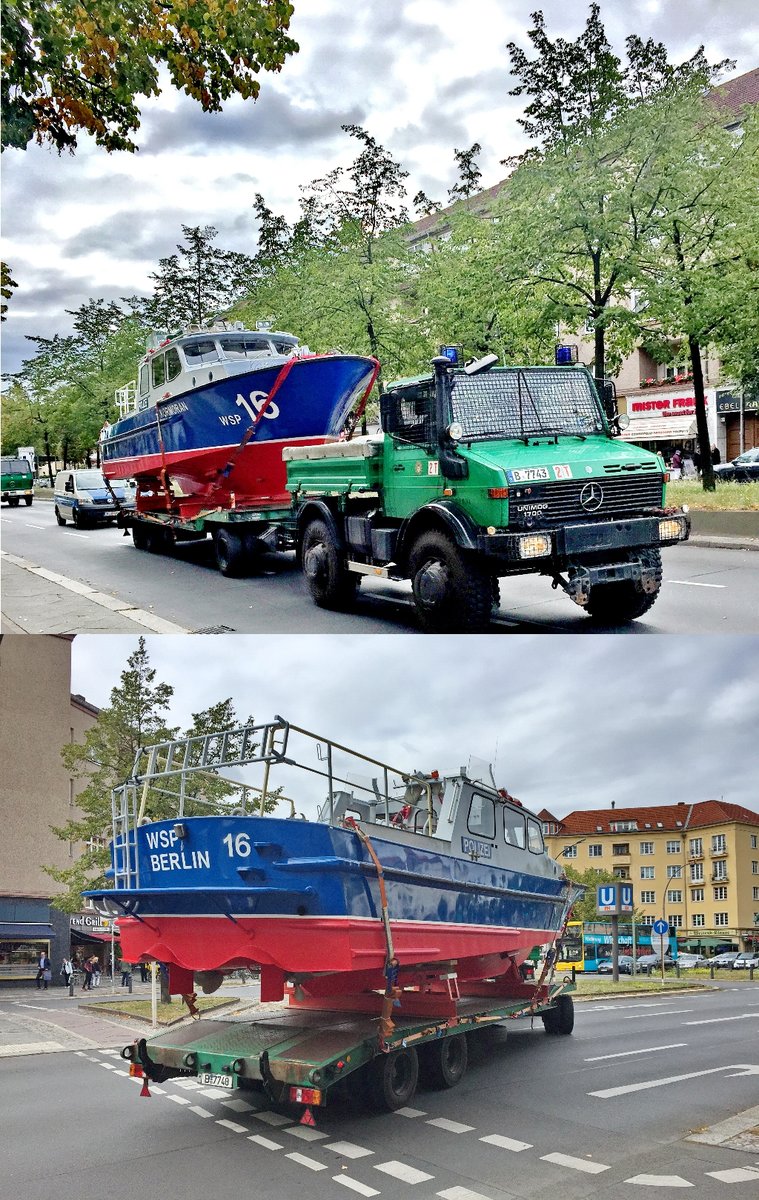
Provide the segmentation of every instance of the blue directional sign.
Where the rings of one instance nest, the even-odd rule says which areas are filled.
[[[596,906],[599,913],[618,915],[622,913],[629,913],[633,911],[633,889],[630,883],[607,883],[597,885],[597,901]]]
[[[633,889],[631,884],[623,883],[619,885],[620,891],[620,913],[632,913],[634,908],[633,899]]]
[[[652,932],[658,937],[669,936],[669,926],[666,920],[659,918],[652,923]]]

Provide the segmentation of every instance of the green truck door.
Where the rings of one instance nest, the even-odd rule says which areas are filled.
[[[388,517],[401,519],[407,517],[426,503],[442,496],[444,483],[436,453],[427,447],[387,439],[383,463],[385,512]]]

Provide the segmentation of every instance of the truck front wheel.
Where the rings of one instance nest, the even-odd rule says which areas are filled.
[[[369,1086],[369,1098],[372,1108],[378,1111],[395,1111],[405,1106],[412,1098],[416,1090],[419,1073],[419,1064],[416,1050],[412,1048],[399,1050],[386,1054],[380,1054],[368,1064]]]
[[[659,595],[662,579],[661,553],[657,547],[639,552],[638,556],[653,582],[649,590],[645,590],[640,582],[630,581],[599,585],[591,590],[586,609],[597,624],[611,625],[630,621],[643,615],[651,609]]]
[[[437,531],[431,531],[421,535],[411,550],[409,565],[414,601],[423,630],[434,633],[463,632],[485,632],[495,596],[491,576],[483,571],[474,560],[467,561],[450,537]]]
[[[558,997],[554,1007],[542,1013],[541,1017],[544,1025],[545,1032],[550,1035],[568,1035],[572,1033],[574,1025],[574,1007],[572,997],[566,994]]]
[[[246,557],[242,539],[235,533],[222,527],[216,530],[214,536],[214,546],[217,565],[221,573],[227,577],[233,577],[241,575],[245,568]]]
[[[305,528],[302,545],[302,563],[310,593],[317,606],[328,608],[341,608],[347,606],[354,598],[361,577],[347,571],[342,563],[342,554],[327,523],[317,518]]]

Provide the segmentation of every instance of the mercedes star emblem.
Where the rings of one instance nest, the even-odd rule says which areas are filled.
[[[596,512],[600,507],[603,501],[603,491],[599,484],[595,482],[588,482],[582,489],[580,493],[580,503],[586,512]]]

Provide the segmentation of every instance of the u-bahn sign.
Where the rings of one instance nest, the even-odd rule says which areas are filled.
[[[609,883],[597,885],[597,911],[604,914],[617,915],[633,912],[633,889],[631,883]]]

